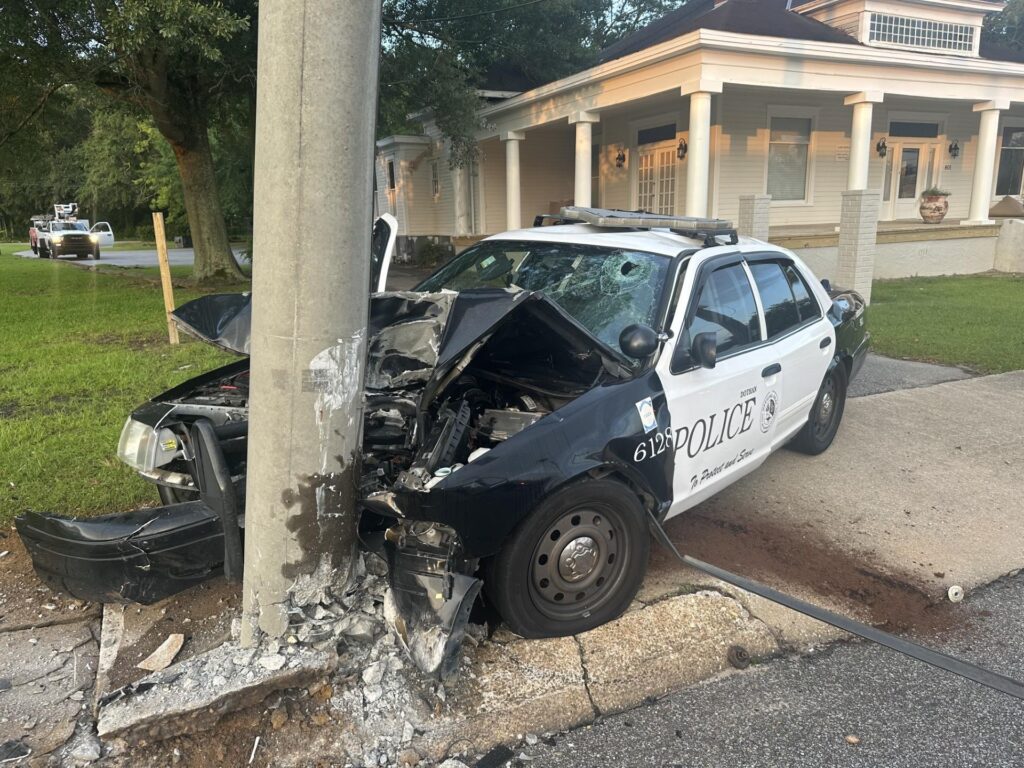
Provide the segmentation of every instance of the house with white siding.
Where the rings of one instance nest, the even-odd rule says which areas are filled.
[[[875,276],[992,269],[999,228],[989,211],[1004,195],[1021,195],[1024,172],[1024,54],[981,41],[982,20],[1003,8],[1002,0],[694,0],[606,49],[595,67],[527,91],[493,94],[481,111],[477,158],[466,167],[451,168],[445,141],[429,118],[419,136],[392,136],[377,142],[377,208],[395,213],[405,237],[473,238],[530,225],[534,217],[568,204],[740,219],[741,197],[755,195],[768,210],[772,239],[800,248],[820,270],[834,254],[844,191],[867,190],[877,195],[879,253]],[[922,192],[935,186],[949,192],[949,213],[942,225],[923,225],[918,209]],[[893,256],[914,262],[894,266],[886,258],[885,245],[893,243]],[[916,264],[931,253],[936,263]]]

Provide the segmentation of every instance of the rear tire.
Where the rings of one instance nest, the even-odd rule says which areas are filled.
[[[811,411],[807,422],[789,445],[795,450],[810,455],[817,455],[827,450],[833,441],[841,422],[844,410],[848,384],[848,379],[845,365],[840,361],[826,373]]]
[[[565,487],[541,502],[519,526],[489,566],[484,588],[510,629],[523,637],[534,638],[566,636],[581,633],[617,618],[628,608],[643,580],[647,566],[650,544],[645,511],[634,493],[622,483],[607,479],[589,479]]]

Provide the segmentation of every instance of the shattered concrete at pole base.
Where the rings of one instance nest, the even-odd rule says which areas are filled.
[[[162,672],[144,678],[134,685],[140,690],[99,706],[98,734],[103,741],[115,739],[128,745],[211,729],[225,713],[257,704],[273,691],[307,685],[334,670],[337,664],[337,656],[333,653],[297,647],[288,647],[283,669],[271,670],[260,664],[260,652],[256,649],[244,649],[234,643],[227,643],[218,648],[170,667]]]

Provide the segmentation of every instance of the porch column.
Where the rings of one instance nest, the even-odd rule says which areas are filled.
[[[873,104],[882,102],[884,94],[880,92],[861,92],[845,97],[844,104],[853,107],[850,153],[849,152],[847,190],[861,190],[868,188],[870,154],[871,148]]]
[[[454,214],[454,228],[453,235],[458,236],[464,236],[469,234],[470,225],[469,218],[469,203],[468,196],[470,186],[468,180],[469,169],[466,165],[451,169],[453,190]]]
[[[587,207],[592,206],[592,124],[599,122],[599,114],[580,111],[569,116],[569,124],[575,124],[575,165],[574,206]]]
[[[518,131],[509,131],[501,134],[500,139],[505,143],[506,157],[506,229],[512,230],[521,228],[520,154],[519,149],[519,142],[525,138],[524,132]]]
[[[995,168],[999,117],[1000,111],[1009,108],[1009,101],[1001,99],[975,104],[972,111],[980,112],[978,143],[973,179],[971,200],[968,218],[963,224],[980,224],[991,223],[988,214],[991,202]]]
[[[686,194],[684,213],[688,216],[703,217],[708,216],[708,191],[711,137],[711,108],[712,94],[721,94],[723,89],[722,83],[704,78],[698,78],[681,86],[681,95],[690,97],[689,125],[686,180],[685,188]]]

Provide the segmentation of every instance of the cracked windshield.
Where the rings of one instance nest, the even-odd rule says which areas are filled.
[[[422,283],[417,289],[427,291],[501,287],[543,292],[603,342],[617,350],[619,334],[628,324],[639,323],[654,327],[662,293],[668,272],[669,258],[658,254],[587,245],[521,241],[487,241],[467,250],[433,276]]]

